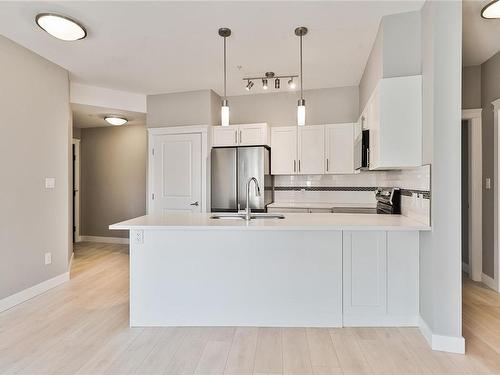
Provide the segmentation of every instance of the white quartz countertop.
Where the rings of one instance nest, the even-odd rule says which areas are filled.
[[[354,214],[332,213],[286,213],[284,219],[254,219],[249,222],[236,219],[211,219],[212,213],[170,213],[163,215],[147,215],[110,225],[109,228],[113,230],[149,229],[158,230],[375,230],[402,231],[409,230],[426,231],[431,229],[429,226],[401,215]]]
[[[266,207],[271,208],[280,208],[315,209],[330,209],[336,207],[342,207],[365,208],[375,208],[377,203],[346,203],[324,202],[273,202]]]

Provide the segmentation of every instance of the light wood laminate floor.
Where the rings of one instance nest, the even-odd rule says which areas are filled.
[[[12,309],[0,314],[0,374],[158,374],[181,375],[262,375],[291,374],[297,375],[366,374],[500,374],[500,296],[478,284],[468,281],[464,282],[464,332],[467,342],[466,356],[431,351],[417,328],[351,328],[335,329],[207,327],[203,328],[128,328],[128,257],[126,245],[82,243],[76,246],[71,276],[71,281]]]

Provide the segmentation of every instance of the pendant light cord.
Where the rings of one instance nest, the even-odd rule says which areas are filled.
[[[303,99],[303,69],[302,64],[303,66],[302,57],[302,34],[300,37],[300,91],[301,99]]]
[[[224,65],[223,63],[224,69],[224,97],[225,101],[227,99],[226,90],[226,37],[224,37]]]

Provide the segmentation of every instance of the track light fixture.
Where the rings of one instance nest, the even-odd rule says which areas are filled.
[[[248,82],[246,86],[246,90],[248,91],[252,90],[251,89],[254,85],[253,81],[249,80],[248,81]]]
[[[288,85],[290,89],[295,89],[296,86],[294,82],[294,78],[298,78],[300,76],[294,74],[288,75],[277,75],[273,72],[267,72],[262,76],[250,77],[246,77],[242,79],[247,82],[245,89],[248,91],[253,87],[253,80],[262,80],[262,89],[267,91],[269,87],[268,80],[274,80],[274,89],[281,89],[281,79],[288,79]]]

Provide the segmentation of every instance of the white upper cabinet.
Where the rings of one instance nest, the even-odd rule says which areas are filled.
[[[354,174],[354,140],[355,124],[349,123],[339,124],[325,125],[325,174]]]
[[[300,174],[323,174],[325,171],[324,165],[325,159],[325,126],[304,126],[298,128],[298,167],[297,172]]]
[[[233,126],[223,127],[221,126],[213,127],[212,142],[214,146],[234,146],[238,145],[238,128]]]
[[[258,124],[251,124],[239,125],[239,145],[243,146],[256,145],[269,145],[269,129],[266,123],[260,123]]]
[[[214,147],[223,146],[242,146],[265,145],[269,145],[269,128],[266,122],[253,124],[231,125],[226,127],[218,126],[213,127],[213,141],[212,143]]]
[[[368,102],[362,116],[366,116],[366,126],[370,131],[370,169],[396,169],[420,166],[422,162],[422,76],[412,76],[381,79]]]
[[[271,130],[271,174],[278,175],[287,175],[296,174],[298,168],[297,145],[297,126],[292,126],[288,127],[273,127]]]

